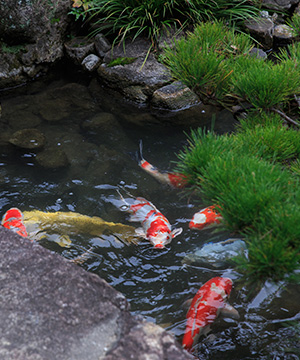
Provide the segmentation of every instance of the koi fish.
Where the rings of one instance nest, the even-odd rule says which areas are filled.
[[[201,335],[206,335],[210,330],[209,326],[212,324],[220,313],[224,316],[239,319],[239,312],[226,302],[226,301],[229,296],[232,289],[233,282],[230,278],[214,277],[205,283],[197,292],[193,299],[187,314],[187,322],[182,344],[185,349],[190,350],[197,342]]]
[[[205,228],[220,224],[222,219],[222,216],[216,211],[215,206],[210,206],[206,208],[205,208],[194,214],[193,218],[192,219],[189,224],[189,228],[195,230],[202,230]]]
[[[129,221],[133,221],[141,222],[142,227],[136,229],[136,234],[150,241],[151,244],[156,248],[164,248],[166,244],[170,243],[172,239],[181,233],[183,229],[182,228],[178,228],[171,231],[171,226],[168,220],[152,203],[141,197],[137,197],[131,206],[123,199],[126,204],[120,207],[121,210],[129,212],[131,215]]]
[[[24,226],[23,219],[23,215],[21,211],[17,208],[10,208],[4,215],[2,219],[1,225],[4,227],[13,231],[19,235],[23,237],[27,237],[28,236],[25,225]]]
[[[188,182],[187,178],[184,174],[173,172],[175,173],[169,172],[162,172],[152,165],[147,161],[143,158],[142,151],[142,141],[140,141],[138,157],[138,162],[139,166],[156,179],[160,182],[164,184],[167,184],[175,188],[182,188],[186,186]]]

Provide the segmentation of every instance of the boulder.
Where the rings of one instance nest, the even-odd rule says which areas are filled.
[[[100,33],[95,36],[94,42],[97,55],[101,58],[103,58],[111,49],[111,45],[104,35]]]
[[[0,88],[16,85],[24,82],[48,70],[50,64],[55,62],[63,57],[63,40],[67,30],[70,20],[68,14],[70,10],[71,0],[58,0],[54,2],[50,2],[45,0],[30,1],[8,0],[4,0],[0,2],[0,29],[1,37],[4,43],[0,49]]]
[[[1,245],[0,262],[1,305],[0,322],[1,333],[0,342],[0,355],[1,359],[54,360],[105,360],[136,359],[186,360],[194,358],[184,351],[172,335],[156,325],[131,315],[128,302],[123,295],[115,290],[104,280],[94,274],[87,272],[75,264],[31,241],[18,235],[0,226],[0,241]]]
[[[90,72],[97,70],[97,68],[101,62],[101,60],[97,55],[91,54],[84,58],[81,64],[84,68],[86,70]]]
[[[152,105],[156,107],[172,110],[177,110],[184,109],[189,107],[200,103],[199,97],[186,86],[179,81],[176,81],[169,85],[167,85],[159,89],[154,92],[151,101]]]
[[[90,54],[94,53],[94,43],[92,39],[89,39],[85,37],[77,37],[64,44],[66,51],[67,56],[72,60],[75,64],[80,65],[84,59],[85,58]]]
[[[296,35],[293,29],[287,25],[285,24],[279,24],[281,25],[276,25],[274,29],[274,41],[276,41],[278,45],[284,45],[291,44],[294,39],[295,41]]]
[[[273,34],[274,24],[272,20],[268,18],[266,18],[260,17],[262,18],[248,20],[245,22],[245,26],[247,30],[256,40],[260,42],[265,50],[270,50],[273,46]]]
[[[294,5],[299,3],[299,0],[262,0],[262,7],[265,8],[275,10],[286,10],[290,9]]]

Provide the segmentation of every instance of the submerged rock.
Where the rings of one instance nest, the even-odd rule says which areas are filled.
[[[50,148],[46,150],[45,150],[38,154],[37,155],[35,159],[38,164],[43,167],[47,169],[56,169],[66,167],[70,164],[69,163],[66,153],[61,149],[57,148]]]
[[[46,141],[45,137],[43,133],[36,129],[25,129],[17,131],[13,134],[9,141],[12,144],[20,148],[29,149],[33,150],[36,149],[40,149],[44,147]]]
[[[246,244],[243,240],[239,239],[226,239],[228,240],[216,243],[210,243],[204,244],[201,248],[190,254],[184,257],[183,263],[188,264],[195,264],[193,263],[203,264],[203,263],[211,265],[218,268],[223,266],[232,258],[239,255],[244,252],[247,248]]]

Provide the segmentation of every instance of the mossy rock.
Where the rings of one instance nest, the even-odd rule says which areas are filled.
[[[46,150],[45,150],[37,155],[35,159],[38,164],[43,167],[47,169],[56,169],[66,167],[69,165],[69,161],[66,154],[62,149],[56,148],[50,148]]]
[[[43,148],[46,142],[46,141],[45,137],[43,133],[36,129],[21,129],[23,130],[16,131],[9,140],[10,143],[20,148],[34,150]]]

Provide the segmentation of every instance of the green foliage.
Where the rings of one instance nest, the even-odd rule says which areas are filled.
[[[300,14],[297,12],[295,12],[290,20],[287,21],[287,25],[289,25],[293,30],[297,36],[300,36]]]
[[[87,16],[88,10],[89,8],[93,7],[94,3],[94,0],[72,0],[73,2],[71,10],[69,13],[70,14],[74,16],[76,21],[80,19],[81,17],[84,21]]]
[[[275,161],[285,163],[294,159],[300,155],[300,140],[299,131],[292,128],[284,127],[278,114],[271,114],[263,116],[269,119],[265,125],[262,121],[262,116],[248,116],[246,120],[241,120],[236,133],[235,138],[237,147],[243,148],[247,147],[252,154],[270,161]],[[254,126],[253,119],[261,119]]]
[[[251,18],[256,17],[258,13],[258,8],[252,1],[242,0],[243,1],[237,0],[219,0],[211,1],[201,0],[191,1],[193,5],[191,8],[191,12],[195,18],[197,18],[201,21],[212,21],[223,19],[225,19],[227,23],[239,23],[244,20]]]
[[[247,239],[248,249],[248,257],[239,257],[235,260],[237,265],[237,269],[242,272],[247,274],[247,277],[252,281],[265,280],[266,278],[270,278],[274,280],[279,280],[285,277],[285,275],[295,270],[299,265],[300,256],[298,250],[288,246],[288,242],[281,239],[271,234],[267,234],[263,236],[256,235]]]
[[[189,2],[184,4],[180,1],[150,0],[145,0],[141,1],[135,0],[94,0],[93,6],[88,10],[91,15],[91,20],[97,28],[96,32],[103,32],[115,34],[122,41],[128,36],[132,36],[133,40],[142,35],[150,39],[155,44],[158,40],[162,30],[168,28],[172,25],[179,27],[184,26],[187,20],[191,20],[189,13]]]
[[[218,204],[221,208],[221,213],[224,218],[227,228],[236,231],[243,231],[247,228],[252,226],[259,219],[265,215],[266,211],[271,207],[279,205],[286,198],[287,186],[289,178],[289,174],[281,170],[281,167],[235,151],[231,151],[222,156],[216,158],[208,164],[201,177],[201,190],[202,196],[214,204]]]
[[[25,45],[17,45],[9,46],[3,43],[1,47],[2,51],[5,53],[17,54],[18,53],[21,51],[25,51]]]
[[[200,95],[203,100],[208,99],[214,100],[222,102],[229,90],[230,82],[230,77],[232,73],[232,68],[229,63],[225,60],[233,55],[238,56],[250,51],[252,43],[248,36],[241,34],[235,35],[233,29],[229,29],[221,22],[207,23],[199,25],[195,28],[194,33],[190,33],[186,39],[181,39],[175,42],[174,47],[168,46],[164,53],[164,61],[171,71],[174,78],[180,80]]]
[[[188,145],[178,155],[177,170],[188,176],[193,188],[207,205],[215,204],[220,207],[220,212],[224,219],[223,226],[229,230],[239,233],[245,238],[248,244],[248,252],[246,257],[242,255],[235,259],[238,270],[244,272],[247,278],[256,281],[268,278],[281,279],[287,274],[292,272],[299,267],[300,255],[299,249],[300,243],[300,192],[299,163],[300,142],[299,131],[282,126],[282,122],[277,114],[252,113],[248,120],[241,120],[236,133],[218,136],[212,132],[206,132],[201,129],[193,130],[188,139]]]
[[[73,0],[73,12],[78,19],[78,5],[81,4],[81,16],[89,15],[93,25],[97,27],[97,31],[111,33],[115,35],[121,40],[130,35],[134,39],[141,35],[145,36],[152,40],[153,44],[156,44],[163,30],[172,26],[178,29],[182,29],[187,25],[193,25],[202,21],[215,21],[219,19],[223,19],[229,24],[239,23],[246,19],[256,17],[258,13],[258,9],[251,1],[245,0],[241,1],[237,0],[216,0],[212,1],[196,0],[188,0],[184,1],[176,0],[88,0]]]
[[[232,92],[242,99],[248,102],[256,109],[261,111],[270,109],[278,105],[287,103],[299,89],[299,76],[298,72],[291,63],[280,64],[274,64],[271,62],[250,57],[240,58],[235,59],[234,66],[234,75],[232,79]]]
[[[178,161],[177,168],[178,172],[184,173],[188,177],[191,184],[198,184],[199,180],[202,175],[204,170],[213,159],[230,150],[232,146],[229,138],[225,136],[219,136],[212,132],[207,132],[200,128],[191,131],[191,134],[188,138],[189,145],[184,148],[178,155],[179,163]]]

